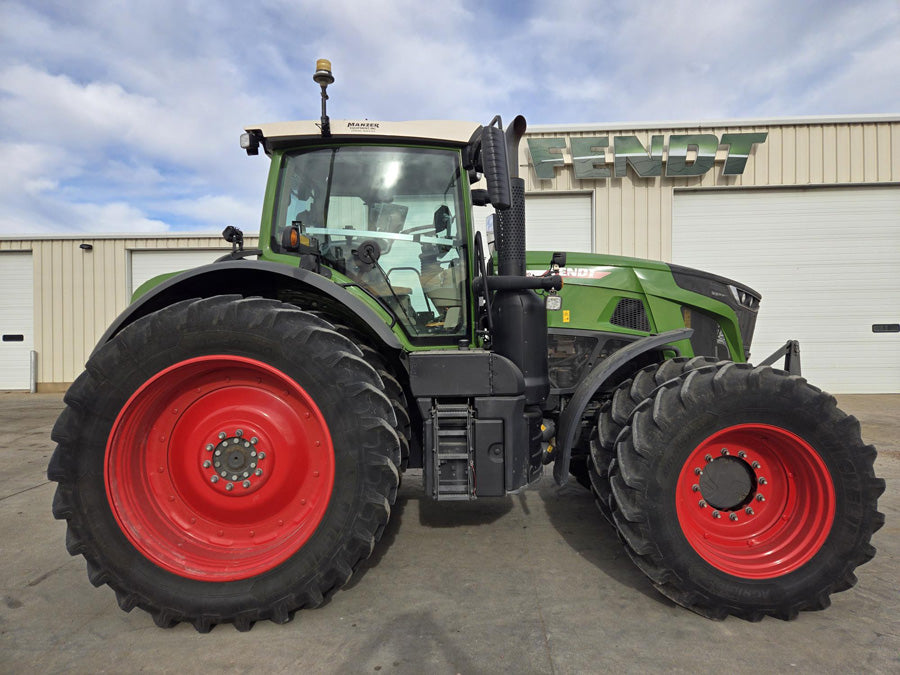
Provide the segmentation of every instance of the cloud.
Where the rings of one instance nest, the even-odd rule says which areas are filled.
[[[62,148],[47,145],[19,143],[15,144],[0,144],[0,163],[4,168],[0,181],[0,201],[3,205],[3,218],[0,234],[34,234],[91,232],[98,233],[164,232],[170,229],[167,223],[147,217],[142,210],[128,203],[113,201],[101,204],[76,201],[61,187],[65,180],[78,172],[74,159]]]
[[[900,9],[895,0],[827,1],[646,2],[562,0],[556,3],[448,0],[437,6],[412,0],[374,0],[362,8],[354,1],[264,0],[254,3],[160,0],[153,3],[112,3],[90,0],[74,3],[5,0],[0,25],[0,138],[6,158],[0,233],[114,228],[120,231],[220,229],[225,223],[255,230],[265,182],[266,159],[246,157],[236,143],[244,124],[319,117],[319,95],[311,76],[315,58],[331,58],[337,80],[330,92],[329,111],[334,118],[488,120],[495,113],[525,113],[531,123],[581,123],[660,119],[703,119],[900,111],[900,91],[886,83],[900,82]]]

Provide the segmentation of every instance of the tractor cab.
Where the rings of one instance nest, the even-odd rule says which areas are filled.
[[[412,341],[427,337],[462,338],[467,332],[466,222],[463,191],[466,175],[461,166],[459,152],[449,149],[379,145],[337,145],[288,151],[282,154],[269,245],[275,253],[299,253],[301,237],[323,265],[350,280],[390,309]]]

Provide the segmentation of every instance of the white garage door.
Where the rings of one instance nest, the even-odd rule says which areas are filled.
[[[33,321],[34,312],[33,297],[33,265],[31,252],[0,252],[0,335],[0,390],[13,390],[30,389],[30,355],[34,344]]]
[[[541,196],[531,195],[526,197],[526,244],[528,250],[540,250],[582,252],[593,252],[593,234],[592,201],[590,195],[565,195]]]
[[[761,360],[790,338],[800,340],[803,373],[814,385],[836,393],[900,393],[900,332],[874,333],[872,325],[900,323],[900,292],[898,286],[900,259],[900,189],[891,186],[796,190],[735,191],[675,193],[673,223],[673,262],[731,277],[760,291],[763,298],[752,348],[754,360]]]
[[[526,250],[593,252],[593,230],[592,203],[590,195],[556,195],[550,196],[526,195]],[[480,207],[476,206],[472,208],[476,231],[481,231],[486,242],[493,237],[488,235],[486,223],[494,212],[493,206]]]
[[[146,281],[158,275],[166,273],[186,270],[213,262],[231,249],[202,249],[200,250],[135,250],[131,252],[131,270],[129,295]]]

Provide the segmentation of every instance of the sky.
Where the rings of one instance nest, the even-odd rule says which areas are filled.
[[[336,82],[329,89],[329,113],[333,119],[459,119],[486,122],[497,112],[507,119],[521,112],[531,124],[613,123],[664,120],[688,121],[900,112],[900,0],[639,0],[481,0],[256,1],[146,0],[0,0],[0,236],[170,232],[218,233],[228,224],[257,232],[268,163],[266,156],[247,157],[238,142],[244,125],[319,117],[319,88],[311,79],[317,57],[331,59]]]

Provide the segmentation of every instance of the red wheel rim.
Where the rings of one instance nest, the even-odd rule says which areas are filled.
[[[289,377],[265,363],[237,356],[217,355],[184,360],[154,375],[133,394],[116,418],[106,449],[105,486],[114,516],[125,535],[143,555],[161,567],[181,576],[206,581],[228,581],[252,577],[276,567],[300,549],[315,531],[327,509],[334,481],[334,452],[326,421],[308,393]]]
[[[723,429],[703,441],[691,454],[681,470],[676,487],[676,510],[681,529],[693,549],[707,562],[723,572],[744,578],[765,579],[782,576],[802,566],[814,557],[826,540],[834,520],[836,499],[831,477],[820,455],[802,438],[782,428],[760,424],[744,424]],[[711,494],[717,486],[704,483],[704,476],[725,465],[713,463],[725,461],[746,471],[748,490],[744,498],[730,499],[728,504],[713,504],[704,498],[704,491]]]

